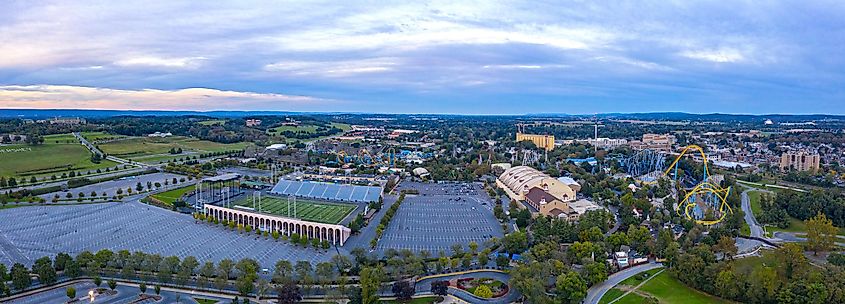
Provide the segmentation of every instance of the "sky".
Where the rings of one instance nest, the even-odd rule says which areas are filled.
[[[405,1],[189,1],[167,0],[121,1],[70,1],[0,0],[0,108],[180,110],[252,110],[486,114],[648,112],[673,111],[696,113],[812,113],[845,114],[845,1],[445,1],[441,2]]]

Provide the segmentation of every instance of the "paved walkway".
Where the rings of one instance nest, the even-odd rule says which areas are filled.
[[[609,302],[609,304],[615,303],[629,294],[635,291],[652,279],[666,270],[664,268],[639,284],[633,288],[625,292],[624,294]]]

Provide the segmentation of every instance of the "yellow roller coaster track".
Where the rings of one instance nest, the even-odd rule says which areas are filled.
[[[731,187],[724,188],[711,182],[708,177],[710,177],[707,157],[702,148],[696,145],[690,145],[683,148],[678,156],[672,163],[663,173],[661,177],[668,176],[675,169],[682,157],[691,151],[698,151],[702,158],[705,179],[691,190],[687,192],[683,200],[676,211],[680,216],[683,208],[683,215],[689,219],[704,225],[712,225],[722,222],[728,213],[732,213],[732,209],[727,203],[727,199],[731,191]],[[696,205],[696,202],[690,200],[694,195],[705,196],[709,194],[714,195],[719,201],[719,205],[718,210],[720,215],[718,219],[710,220],[704,220],[696,219],[691,212]],[[655,183],[656,181],[647,182],[647,184]],[[679,177],[675,176],[676,180]]]

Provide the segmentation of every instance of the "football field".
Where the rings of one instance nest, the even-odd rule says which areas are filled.
[[[338,224],[350,213],[357,207],[352,204],[330,203],[298,198],[297,197],[295,205],[292,202],[289,207],[288,198],[281,198],[265,196],[261,198],[261,205],[260,212],[275,215],[301,219],[307,221],[334,224]],[[235,205],[254,208],[252,197],[246,197],[235,202]],[[296,212],[294,217],[294,208]],[[257,203],[255,208],[258,209]]]

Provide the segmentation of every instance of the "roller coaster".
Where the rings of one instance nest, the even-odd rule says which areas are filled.
[[[681,152],[667,168],[660,177],[672,175],[676,185],[679,181],[678,168],[680,160],[688,153],[697,151],[701,156],[703,164],[703,178],[699,183],[690,189],[685,191],[684,198],[679,205],[676,211],[678,215],[683,215],[699,224],[708,225],[713,225],[721,222],[728,214],[733,212],[727,201],[731,191],[731,187],[723,188],[710,176],[707,157],[702,148],[696,145],[690,145],[683,148]],[[713,210],[713,218],[707,218],[706,210]],[[647,184],[652,184],[657,182],[657,178],[653,181],[643,181]]]
[[[339,164],[353,164],[376,165],[380,165],[382,164],[390,166],[394,166],[398,156],[393,148],[389,148],[378,156],[374,156],[367,149],[361,149],[355,154],[348,154],[344,149],[335,153],[335,161]]]

